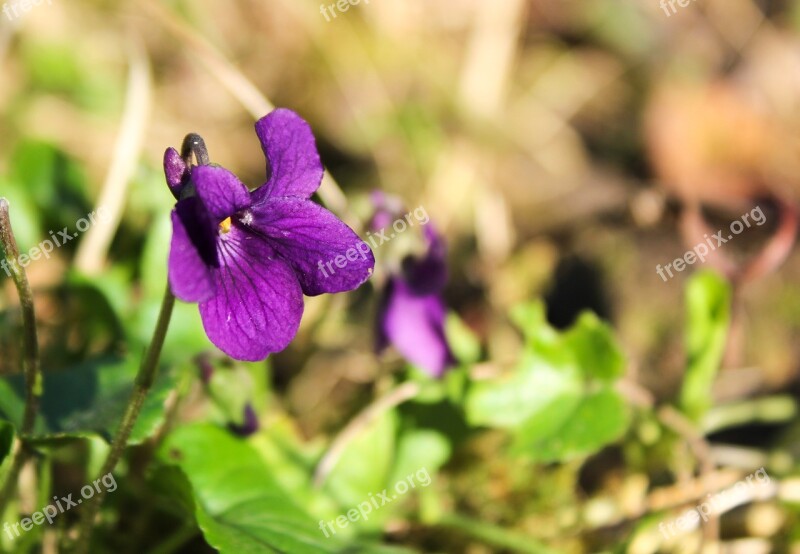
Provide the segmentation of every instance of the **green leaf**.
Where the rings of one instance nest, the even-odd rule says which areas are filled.
[[[456,359],[463,364],[471,364],[476,362],[480,359],[481,353],[481,345],[478,339],[469,327],[459,318],[457,314],[450,312],[447,316],[445,324],[445,332],[447,337],[447,341],[451,348]]]
[[[627,428],[629,417],[627,406],[621,396],[614,390],[606,389],[578,398],[566,399],[572,401],[561,405],[553,404],[549,410],[529,420],[520,428],[514,447],[515,451],[527,453],[535,460],[543,462],[551,462],[564,460],[589,454],[620,438]]]
[[[208,543],[222,554],[252,554],[271,553],[304,554],[314,552],[339,552],[341,546],[336,537],[326,538],[320,528],[278,485],[256,451],[245,441],[237,438],[219,428],[204,423],[177,428],[167,439],[159,453],[162,461],[179,466],[193,488],[196,520]]]
[[[84,287],[94,289],[111,310],[117,321],[112,322],[115,328],[122,327],[120,320],[126,317],[131,311],[130,277],[127,271],[119,266],[112,266],[96,276],[87,275],[72,271],[68,274],[68,284],[74,288]],[[98,305],[92,301],[91,306],[94,308]],[[105,310],[106,306],[100,306]]]
[[[473,425],[484,425],[503,428],[515,428],[531,417],[566,397],[573,397],[581,395],[582,379],[577,367],[559,362],[554,365],[546,358],[528,353],[518,369],[498,380],[490,381],[482,381],[475,384],[468,394],[466,404],[467,419]]]
[[[725,349],[731,316],[731,287],[724,278],[712,272],[704,271],[694,275],[688,283],[686,291],[687,328],[686,336],[687,354],[687,368],[680,396],[680,403],[683,410],[691,419],[698,421],[711,405],[711,388],[722,361]]]
[[[9,203],[9,213],[11,222],[20,252],[27,252],[44,238],[41,229],[40,212],[29,197],[23,186],[15,182],[0,177],[0,195],[6,198]],[[0,276],[7,275],[4,271]],[[0,253],[2,253],[2,247],[0,247]]]
[[[72,233],[78,220],[88,215],[92,209],[85,196],[87,178],[81,166],[56,146],[40,140],[26,140],[19,143],[15,149],[9,163],[9,179],[13,182],[23,185],[22,190],[40,213],[45,224],[50,231],[56,233],[63,227],[68,227]],[[72,248],[78,243],[71,241],[65,247]],[[49,238],[42,231],[42,235],[37,241]]]
[[[566,347],[570,349],[576,358],[579,367],[590,376],[606,381],[610,381],[621,377],[625,370],[625,358],[614,338],[612,330],[593,313],[585,312],[580,316],[575,324],[565,335]]]
[[[252,405],[252,399],[254,387],[250,374],[242,367],[235,366],[231,368],[214,368],[210,381],[207,385],[207,391],[214,404],[225,417],[226,423],[239,424],[243,423],[245,406]]]
[[[628,425],[628,412],[622,399],[614,389],[614,383],[625,371],[625,358],[609,327],[592,314],[583,313],[574,326],[563,334],[546,324],[544,305],[538,302],[519,307],[512,311],[512,319],[521,327],[526,339],[526,345],[520,362],[515,370],[499,379],[474,383],[468,394],[465,407],[468,420],[471,424],[511,429],[514,435],[514,450],[541,461],[563,460],[591,453],[620,437]]]
[[[30,90],[38,92],[50,92],[65,95],[68,99],[82,107],[93,112],[108,113],[119,106],[123,92],[117,80],[107,78],[110,68],[100,68],[96,59],[89,63],[72,42],[54,40],[53,35],[48,34],[46,39],[26,41],[21,46],[21,55],[23,62],[23,67],[27,70]]]
[[[34,439],[39,440],[85,437],[99,434],[108,439],[112,437],[121,418],[131,393],[138,363],[133,360],[99,359],[65,370],[44,373],[43,390],[41,405],[34,432]],[[154,433],[163,420],[164,403],[174,381],[172,374],[165,372],[159,377],[144,404],[140,415],[132,432],[129,444],[139,444]],[[24,406],[24,381],[21,375],[0,379],[0,416],[8,418],[18,429],[21,423]]]
[[[424,486],[426,471],[428,478],[447,462],[451,454],[452,449],[449,441],[443,434],[429,429],[419,429],[408,431],[402,434],[398,442],[397,455],[389,485],[405,479],[410,475],[422,472],[423,479],[414,481]]]
[[[510,315],[511,319],[522,332],[527,341],[532,345],[538,342],[552,342],[557,339],[557,333],[547,324],[545,305],[538,301],[525,304],[519,305],[512,309]]]
[[[369,494],[382,490],[386,485],[395,455],[395,439],[397,420],[396,411],[388,411],[377,417],[364,428],[361,433],[348,443],[345,450],[331,471],[326,481],[325,488],[343,506],[352,507],[365,500]]]

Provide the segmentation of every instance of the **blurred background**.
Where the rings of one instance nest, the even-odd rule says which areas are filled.
[[[356,5],[306,0],[164,1],[8,0],[0,16],[0,195],[8,198],[22,252],[102,206],[110,215],[27,269],[37,298],[43,365],[57,372],[93,357],[132,352],[149,337],[164,287],[172,201],[161,170],[162,153],[192,131],[203,135],[212,158],[254,188],[264,182],[265,164],[252,124],[274,106],[289,107],[311,123],[329,175],[317,198],[363,234],[375,209],[373,190],[384,191],[408,211],[422,205],[448,246],[449,279],[443,297],[481,353],[467,371],[475,380],[504,374],[520,356],[523,340],[507,314],[519,304],[542,297],[551,326],[565,330],[587,309],[613,326],[639,406],[669,404],[680,391],[686,366],[684,295],[697,263],[666,281],[655,271],[759,205],[767,222],[736,237],[702,267],[719,270],[732,286],[730,331],[711,397],[725,422],[708,435],[715,475],[726,482],[762,466],[786,479],[784,491],[727,512],[717,535],[726,552],[800,552],[798,514],[796,397],[800,350],[800,258],[793,247],[800,187],[800,3],[789,0],[698,0],[686,3],[652,0],[362,0]],[[524,537],[560,552],[695,552],[710,539],[700,527],[667,541],[654,526],[679,515],[662,509],[694,503],[679,483],[691,481],[686,444],[663,444],[653,416],[636,416],[622,440],[586,458],[542,465],[509,454],[501,431],[476,432],[456,416],[426,414],[420,407],[403,421],[437,419],[449,438],[434,484],[437,507],[426,510],[424,495],[397,509],[378,532],[383,541],[426,552],[523,552]],[[273,427],[315,461],[348,422],[394,385],[404,366],[397,351],[375,353],[376,295],[403,255],[420,247],[416,237],[376,249],[378,264],[372,283],[350,294],[306,299],[306,313],[296,342],[264,364],[236,364],[222,358],[204,337],[195,306],[178,306],[165,357],[197,375],[203,363],[221,382],[186,384],[176,421],[240,422],[243,398],[256,407],[262,428]],[[0,374],[19,372],[16,295],[6,279],[0,301]],[[54,449],[54,481],[68,491],[85,482],[69,468],[94,451]],[[146,519],[117,525],[116,552],[125,551],[122,536],[142,536],[130,544],[149,553],[159,527]],[[188,532],[175,552],[212,552],[202,537]],[[108,501],[120,514],[147,500],[129,491]],[[302,478],[286,470],[290,487]],[[262,444],[266,460],[279,457]],[[462,514],[442,520],[438,512]]]

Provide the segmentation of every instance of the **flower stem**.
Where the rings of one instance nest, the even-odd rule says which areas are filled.
[[[488,523],[457,514],[446,514],[437,523],[441,526],[456,529],[487,544],[505,550],[510,550],[526,554],[555,554],[556,551],[548,547],[533,537]]]
[[[168,284],[152,339],[143,359],[135,380],[134,388],[123,417],[113,440],[110,452],[100,472],[100,477],[112,472],[124,453],[127,443],[148,393],[157,376],[159,359],[168,329],[175,302],[175,298]],[[88,554],[94,522],[105,495],[105,490],[96,495],[85,507],[81,516],[80,531],[76,554]]]
[[[33,431],[42,390],[42,378],[40,370],[39,352],[33,296],[25,271],[19,262],[19,251],[10,221],[9,204],[5,198],[0,198],[0,239],[5,255],[2,267],[9,273],[15,284],[20,301],[23,324],[23,361],[25,380],[25,405],[22,423],[19,433],[20,443],[14,452],[9,471],[5,482],[0,490],[0,515],[4,511],[7,503],[13,494],[21,469],[30,452],[27,443],[27,438]]]

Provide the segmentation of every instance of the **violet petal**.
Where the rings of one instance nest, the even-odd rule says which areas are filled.
[[[195,186],[197,195],[201,200],[209,213],[218,223],[250,205],[250,197],[247,187],[231,172],[220,166],[204,165],[194,167],[191,173],[191,179]]]
[[[293,270],[287,263],[276,257],[275,253],[263,239],[235,225],[228,232],[221,236],[217,244],[220,260],[220,267],[211,271],[216,293],[214,297],[200,304],[200,313],[207,336],[220,349],[233,358],[248,361],[257,361],[266,358],[270,353],[282,350],[289,344],[296,334],[303,311],[303,300],[301,288]]]
[[[163,162],[164,170],[167,183],[174,197],[179,200],[181,190],[188,180],[189,172],[187,166],[176,149],[170,147],[165,152]]]
[[[289,198],[274,198],[252,208],[252,228],[266,239],[279,255],[289,262],[296,273],[304,293],[309,296],[353,290],[362,284],[371,276],[375,263],[374,256],[368,245],[349,227],[328,210],[309,200]]]
[[[217,265],[215,245],[216,229],[208,226],[208,217],[197,198],[189,198],[177,203],[171,215],[173,227],[173,232],[168,261],[168,276],[173,295],[186,302],[200,302],[211,297],[214,291],[211,276],[211,267]]]
[[[417,295],[403,280],[395,278],[391,280],[387,287],[386,297],[379,318],[379,338],[389,340],[407,360],[422,368],[435,377],[440,377],[453,361],[452,353],[447,343],[444,329],[446,310],[444,303],[438,295]]]
[[[253,193],[253,203],[259,203],[270,197],[294,197],[309,198],[319,187],[323,174],[323,167],[317,150],[315,138],[309,125],[300,116],[288,109],[276,109],[256,123],[255,128],[268,162],[269,180]]]

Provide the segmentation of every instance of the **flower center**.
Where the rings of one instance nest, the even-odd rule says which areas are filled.
[[[219,227],[222,232],[226,234],[230,232],[232,221],[230,217],[229,217],[222,221],[219,225]]]

